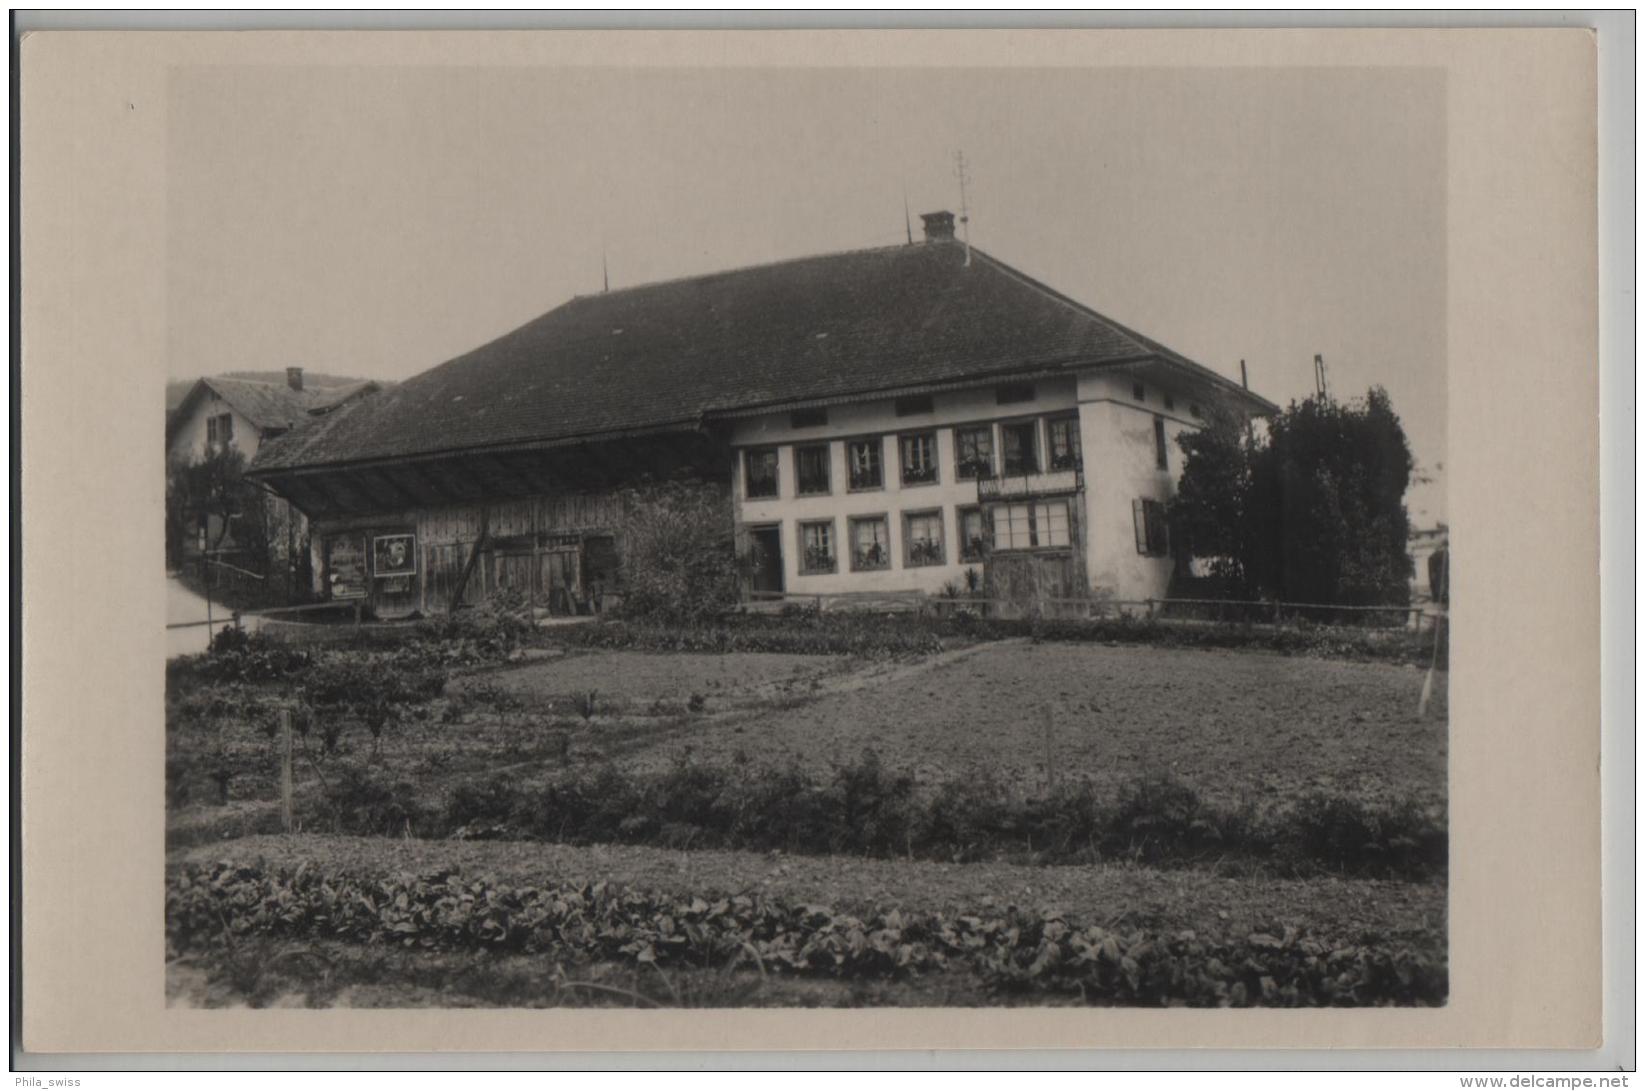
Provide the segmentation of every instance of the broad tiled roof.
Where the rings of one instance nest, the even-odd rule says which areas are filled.
[[[718,413],[1075,366],[1161,359],[1195,371],[1206,380],[1228,386],[1227,380],[973,249],[971,264],[957,243],[927,243],[814,257],[579,297],[462,356],[450,360],[373,397],[358,400],[262,446],[253,470],[265,472],[698,426]]]

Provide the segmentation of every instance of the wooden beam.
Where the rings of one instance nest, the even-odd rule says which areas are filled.
[[[413,507],[422,506],[415,496],[396,482],[384,469],[377,468],[363,472],[370,475],[370,479],[375,480],[385,486],[391,495],[397,498],[398,504]]]
[[[415,481],[427,488],[429,492],[437,498],[436,502],[442,504],[453,504],[462,502],[463,498],[451,492],[444,482],[428,471],[427,464],[405,463],[404,469]]]
[[[537,492],[535,485],[501,457],[496,455],[484,456],[484,463],[494,467],[502,477],[520,489],[522,496],[530,496]]]
[[[337,495],[325,485],[325,480],[320,474],[304,478],[306,485],[331,508],[333,513],[340,514],[349,510],[349,505],[338,500]]]
[[[272,479],[271,486],[287,497],[310,518],[330,514],[330,504],[308,484],[307,479],[299,476]]]

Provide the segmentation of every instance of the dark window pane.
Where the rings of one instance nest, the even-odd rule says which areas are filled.
[[[797,484],[797,493],[804,495],[826,494],[831,491],[830,472],[830,450],[828,446],[799,447],[795,449]]]
[[[773,497],[778,495],[778,455],[776,449],[749,450],[746,454],[746,495],[750,498]]]
[[[827,410],[823,408],[812,408],[792,411],[790,415],[790,423],[792,428],[818,427],[826,424],[828,419]]]
[[[1154,421],[1154,430],[1157,467],[1162,470],[1168,469],[1168,452],[1166,438],[1165,423],[1163,419],[1156,417]]]
[[[928,414],[934,411],[933,399],[930,395],[900,397],[895,400],[895,413],[898,417],[924,414]]]
[[[996,388],[996,398],[997,404],[1010,404],[1031,401],[1034,396],[1034,388],[1032,384],[1026,383],[1003,384]]]
[[[937,481],[937,453],[936,436],[933,431],[901,436],[899,442],[901,461],[902,482],[906,485],[933,483]]]
[[[1036,473],[1038,469],[1036,434],[1037,428],[1033,421],[1002,425],[1002,448],[1004,471],[1005,475],[1023,475]]]
[[[957,477],[962,480],[993,477],[993,431],[991,425],[955,429]]]
[[[1078,469],[1081,464],[1081,452],[1078,419],[1073,417],[1048,420],[1049,451],[1049,465],[1054,470]]]
[[[851,442],[847,444],[849,487],[852,491],[883,487],[882,443],[877,439]]]

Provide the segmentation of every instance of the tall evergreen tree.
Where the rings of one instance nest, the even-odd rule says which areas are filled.
[[[1213,569],[1243,592],[1292,601],[1349,605],[1406,604],[1413,566],[1407,550],[1408,518],[1404,503],[1414,464],[1402,426],[1383,388],[1373,387],[1364,398],[1347,404],[1318,396],[1295,402],[1271,420],[1260,438],[1229,421],[1214,421],[1206,429],[1179,439],[1187,460],[1172,512],[1179,534],[1193,555],[1211,560]]]

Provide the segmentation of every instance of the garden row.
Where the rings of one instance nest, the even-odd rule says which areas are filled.
[[[1311,625],[1302,621],[1284,627],[1233,623],[1182,622],[1128,617],[1081,619],[985,618],[964,611],[947,616],[840,612],[791,611],[780,614],[735,615],[709,625],[670,626],[625,619],[567,628],[555,637],[567,645],[612,650],[731,653],[746,652],[853,655],[871,657],[927,654],[940,650],[948,640],[965,642],[1022,638],[1039,641],[1129,644],[1169,647],[1265,650],[1285,655],[1394,662],[1425,666],[1434,661],[1436,638],[1440,641],[1438,664],[1446,664],[1445,640],[1432,629],[1419,633],[1401,629],[1369,629]]]
[[[679,897],[600,884],[508,887],[451,873],[390,878],[364,877],[307,866],[273,870],[225,864],[177,866],[167,877],[167,959],[215,955],[260,938],[313,942],[340,941],[414,949],[538,953],[566,962],[718,968],[744,963],[760,973],[850,980],[907,979],[934,972],[969,969],[991,992],[1073,994],[1090,1003],[1171,1006],[1437,1005],[1446,1001],[1447,973],[1441,953],[1368,945],[1287,930],[1281,935],[1253,933],[1239,939],[1119,932],[1013,908],[986,916],[876,912],[859,917],[758,896]]]
[[[1126,782],[1107,799],[1085,781],[1064,784],[1040,798],[1024,798],[985,776],[922,785],[907,773],[886,770],[871,751],[821,778],[799,768],[719,767],[682,762],[662,772],[629,771],[610,765],[573,771],[545,783],[525,784],[511,776],[458,785],[442,798],[410,780],[395,780],[365,765],[350,765],[326,787],[320,813],[305,817],[305,829],[353,835],[629,844],[967,862],[990,859],[1053,865],[1118,860],[1177,866],[1219,861],[1226,867],[1287,875],[1335,874],[1424,880],[1446,871],[1448,846],[1444,818],[1410,801],[1379,803],[1315,792],[1269,808],[1216,806],[1203,800],[1190,786],[1169,777],[1145,776]]]

